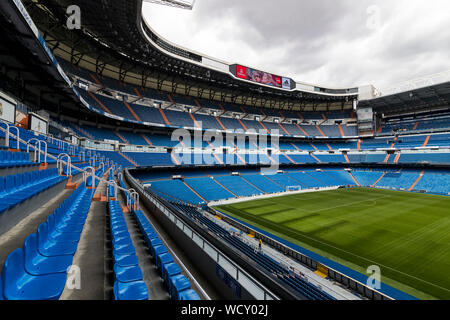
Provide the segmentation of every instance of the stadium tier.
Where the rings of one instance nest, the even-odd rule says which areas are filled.
[[[237,169],[233,172],[226,170],[213,173],[201,172],[191,172],[187,175],[181,171],[172,176],[168,173],[164,175],[160,173],[151,174],[145,173],[135,175],[146,187],[169,201],[198,205],[202,203],[221,200],[247,198],[270,194],[277,194],[289,191],[295,186],[300,190],[314,190],[320,188],[329,188],[346,186],[351,187],[361,186],[370,187],[380,187],[394,190],[417,191],[443,195],[450,195],[450,188],[447,183],[450,176],[448,172],[431,170],[401,170],[397,171],[380,169],[376,171],[355,169],[351,171],[339,169],[316,170],[300,167],[295,169],[290,168],[276,174],[266,175],[259,170],[241,172]],[[432,184],[433,178],[438,179]]]
[[[108,96],[78,88],[80,95],[94,108],[121,118],[125,121],[130,120],[134,122],[147,123],[170,127],[202,128],[211,130],[253,131],[284,136],[329,137],[341,138],[357,136],[357,126],[341,124],[343,120],[336,120],[336,116],[327,119],[327,113],[317,113],[317,117],[324,117],[321,119],[306,119],[300,114],[286,113],[261,117],[257,114],[250,114],[244,108],[238,113],[224,110],[220,116],[215,110],[202,107],[198,101],[199,105],[181,105],[173,104],[168,100],[163,101],[170,106],[157,108],[152,105],[127,102],[122,95],[117,94],[120,98]],[[340,113],[342,118],[346,120],[351,120],[349,113]],[[335,121],[340,121],[338,126]],[[135,100],[140,98],[134,97]]]

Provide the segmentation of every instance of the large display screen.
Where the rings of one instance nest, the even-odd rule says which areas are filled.
[[[238,78],[250,81],[261,84],[285,89],[290,90],[295,88],[295,83],[289,78],[282,77],[250,68],[240,65],[231,65],[230,68],[231,72]]]
[[[31,122],[30,129],[33,131],[43,134],[47,134],[48,132],[48,122],[38,117],[33,114],[30,114]]]
[[[6,121],[11,123],[15,123],[16,107],[14,104],[0,97],[0,119],[2,119]]]
[[[359,121],[373,121],[373,112],[372,108],[361,108],[357,110],[357,116]]]

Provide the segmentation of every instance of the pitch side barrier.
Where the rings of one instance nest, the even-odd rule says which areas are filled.
[[[124,176],[127,182],[139,193],[142,203],[155,217],[176,243],[182,247],[196,267],[205,277],[226,299],[253,300],[305,300],[306,297],[286,286],[272,274],[258,268],[257,264],[239,251],[231,247],[224,241],[205,230],[201,224],[191,219],[164,200],[158,197],[145,188],[130,174],[129,169],[124,169]]]
[[[289,242],[244,222],[234,218],[226,214],[208,206],[206,209],[210,214],[221,216],[223,221],[244,232],[254,235],[256,239],[260,239],[267,244],[280,251],[304,265],[312,269],[325,273],[328,277],[350,289],[369,299],[376,300],[416,300],[416,298],[387,285],[382,283],[380,289],[375,289],[367,285],[369,277],[335,262]]]

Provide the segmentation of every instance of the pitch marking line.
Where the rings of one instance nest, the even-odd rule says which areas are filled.
[[[441,289],[450,293],[450,289],[445,288],[435,284],[419,278],[385,265],[364,257],[335,246],[324,242],[314,238],[308,236],[302,233],[295,230],[291,229],[291,233],[292,232],[313,241],[329,247],[333,248],[337,250],[359,258],[369,262],[386,268],[398,273],[414,279],[419,281]],[[275,223],[269,220],[264,219],[264,221],[270,224],[275,225]],[[366,201],[371,201],[369,200],[365,200],[363,201],[359,201],[350,204],[360,203]],[[390,194],[382,197],[385,198],[391,197]],[[337,206],[334,208],[340,207],[344,207],[342,206]],[[319,210],[315,212],[323,211],[324,210]],[[311,213],[316,213],[314,212],[308,212]],[[256,216],[253,217],[257,218]]]

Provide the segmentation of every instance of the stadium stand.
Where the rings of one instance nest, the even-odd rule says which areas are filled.
[[[46,221],[40,225],[37,232],[29,236],[25,242],[23,248],[16,249],[7,258],[2,272],[3,294],[5,299],[12,300],[30,300],[59,299],[65,286],[68,266],[71,266],[73,257],[77,249],[77,241],[80,237],[92,199],[93,190],[88,190],[84,184],[78,188]]]
[[[86,15],[91,29],[73,35],[86,53],[77,55],[69,42],[50,46],[46,43],[68,34],[58,26],[66,13],[59,8],[60,0],[46,2],[21,0],[1,4],[0,19],[0,26],[8,25],[14,32],[5,32],[1,49],[14,63],[6,59],[1,68],[0,175],[0,235],[13,238],[13,244],[0,244],[0,300],[61,300],[70,268],[83,243],[83,231],[91,227],[89,217],[96,209],[106,221],[98,223],[98,230],[104,230],[106,247],[100,271],[113,277],[100,278],[106,297],[117,300],[148,300],[156,296],[174,300],[199,300],[208,298],[201,286],[176,254],[176,250],[185,250],[183,242],[173,249],[161,235],[159,211],[173,219],[164,227],[172,233],[180,216],[197,228],[182,230],[198,237],[214,235],[222,251],[246,257],[251,262],[246,270],[262,270],[278,293],[288,288],[303,299],[318,300],[336,299],[327,290],[291,273],[283,262],[272,258],[239,239],[206,214],[209,205],[301,192],[312,192],[340,188],[375,188],[450,196],[450,113],[442,103],[449,95],[438,85],[414,91],[415,96],[430,88],[422,105],[399,106],[388,97],[361,99],[357,89],[328,89],[316,87],[288,90],[251,85],[229,75],[224,76],[202,64],[202,57],[167,43],[153,34],[154,46],[140,35],[152,30],[137,30],[136,22],[141,18],[133,0],[123,4],[123,11],[111,0],[96,2],[80,0],[80,5],[106,10],[105,17],[118,17],[116,26],[104,29],[105,20]],[[186,137],[172,138],[175,129],[184,129],[189,133],[229,134],[228,139],[213,138],[199,142]],[[350,288],[348,279],[339,274],[342,286],[364,298],[373,298],[380,293],[360,284],[365,282],[358,278],[359,289]],[[365,133],[358,111],[364,107],[373,111],[372,132]],[[17,234],[17,225],[39,210],[43,211],[40,223],[27,225],[27,231]],[[55,4],[54,31],[43,24],[49,2]],[[11,99],[16,101],[13,120],[3,118],[3,109]],[[44,210],[37,199],[44,195],[55,200],[54,208]],[[156,285],[145,276],[151,270],[155,272],[162,286]],[[147,75],[148,65],[141,63],[142,57],[151,62],[156,73]],[[16,7],[24,1],[31,13],[23,19],[24,8]],[[34,29],[43,29],[45,37],[34,39]],[[157,46],[164,46],[171,56],[159,50]],[[199,272],[193,273],[204,281],[209,281]],[[40,93],[27,87],[35,83]],[[23,209],[23,216],[14,217],[15,212]],[[33,27],[28,25],[35,18],[39,23]],[[18,61],[29,56],[37,61]],[[269,173],[265,169],[270,165],[277,167]],[[331,271],[323,278],[329,283]],[[314,260],[315,272],[321,266]],[[182,54],[182,65],[176,56]],[[105,61],[114,56],[118,61]],[[130,30],[137,37],[129,37]],[[16,19],[11,23],[14,11]]]

